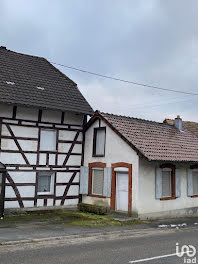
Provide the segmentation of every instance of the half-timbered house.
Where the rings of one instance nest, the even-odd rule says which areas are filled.
[[[83,129],[86,122],[87,115],[92,114],[92,109],[80,92],[76,84],[52,65],[44,58],[26,55],[7,50],[4,46],[0,50],[0,214],[3,215],[3,208],[15,208],[49,206],[64,206],[76,205],[79,200],[79,171],[83,161],[84,135]]]

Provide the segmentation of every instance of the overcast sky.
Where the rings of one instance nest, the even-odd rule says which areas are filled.
[[[145,83],[166,88],[198,93],[198,0],[184,0],[64,0],[49,1],[45,0],[0,0],[0,45],[5,46],[9,49],[23,53],[45,57],[50,61],[80,68],[86,70],[137,82]],[[94,110],[98,109],[105,112],[120,114],[152,120],[163,121],[164,117],[175,118],[179,113],[184,120],[198,121],[198,96],[191,96],[168,92],[160,91],[101,78],[59,67],[65,74],[76,82],[80,90],[92,106]]]

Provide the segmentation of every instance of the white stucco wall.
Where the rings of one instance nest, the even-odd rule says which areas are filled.
[[[84,166],[88,166],[89,163],[94,162],[103,162],[107,164],[107,167],[111,167],[111,163],[124,162],[129,163],[133,165],[132,174],[132,210],[134,213],[137,212],[138,204],[138,179],[139,161],[139,157],[135,151],[126,143],[110,128],[101,120],[101,127],[106,127],[106,140],[105,153],[105,157],[92,157],[93,143],[93,135],[94,127],[99,127],[99,121],[97,121],[86,131],[85,142],[85,149],[84,162]],[[103,199],[86,196],[83,196],[83,202],[88,203],[105,205],[110,205],[110,199],[108,198]]]
[[[198,198],[194,198],[188,197],[187,192],[187,170],[190,166],[189,164],[175,163],[177,169],[180,169],[181,181],[181,197],[174,200],[160,200],[155,198],[155,168],[159,166],[164,163],[154,162],[150,162],[140,159],[139,166],[139,195],[138,212],[140,217],[145,218],[151,218],[171,216],[190,215],[197,212],[198,213],[197,209],[193,210],[190,209],[194,207],[198,207]]]

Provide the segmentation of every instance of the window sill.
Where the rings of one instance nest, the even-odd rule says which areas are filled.
[[[38,197],[39,196],[52,195],[54,194],[51,192],[37,192]]]
[[[191,198],[198,198],[198,195],[192,195]]]
[[[178,198],[176,197],[165,197],[160,199],[161,201],[170,200],[174,200]]]
[[[105,157],[104,153],[103,155],[99,155],[93,154],[92,157]]]
[[[106,198],[106,197],[102,195],[89,194],[87,195],[91,197],[102,198]]]

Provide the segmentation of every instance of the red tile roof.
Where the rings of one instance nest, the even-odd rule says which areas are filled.
[[[184,127],[184,131],[181,132],[176,128],[172,125],[166,123],[162,123],[129,117],[116,115],[105,113],[101,113],[96,111],[95,115],[89,120],[88,126],[94,122],[97,118],[101,118],[105,122],[134,149],[141,155],[142,155],[151,161],[157,160],[162,161],[185,161],[198,162],[198,138],[192,133]]]
[[[182,124],[183,124],[183,128],[188,130],[192,133],[198,137],[198,123],[190,121],[183,121]],[[164,123],[168,123],[170,125],[174,125],[174,120],[170,119],[166,119],[165,118]]]

